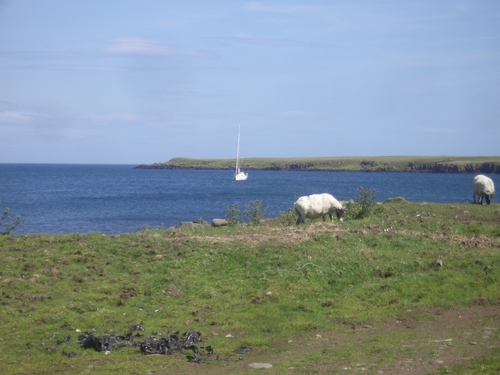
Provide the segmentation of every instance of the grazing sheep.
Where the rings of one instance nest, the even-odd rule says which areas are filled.
[[[315,194],[298,198],[294,205],[295,210],[298,215],[297,224],[304,223],[306,218],[313,219],[322,216],[324,222],[327,213],[333,223],[333,213],[335,213],[339,222],[343,222],[343,216],[346,211],[342,206],[340,202],[335,199],[332,195],[324,193],[322,194]]]
[[[484,204],[483,199],[486,199],[486,204],[490,204],[492,197],[495,192],[494,185],[493,181],[489,178],[483,175],[476,175],[473,180],[473,200],[476,204],[476,194],[478,197],[477,203]]]

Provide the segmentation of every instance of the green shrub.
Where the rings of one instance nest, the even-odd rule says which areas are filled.
[[[346,205],[347,211],[346,217],[350,219],[362,219],[369,216],[373,213],[376,202],[376,197],[374,189],[367,189],[363,187],[358,187],[358,194]]]
[[[252,202],[251,200],[250,205],[246,205],[243,214],[243,218],[247,220],[249,224],[254,225],[259,225],[262,219],[264,218],[268,208],[267,206],[262,209],[262,201],[258,200]]]
[[[226,206],[226,217],[225,217],[229,226],[234,226],[241,222],[240,215],[239,206],[235,203],[230,208]]]
[[[10,210],[7,206],[5,209],[2,217],[0,217],[0,235],[6,235],[10,234],[11,231],[15,230],[16,227],[22,220],[21,216],[18,216],[16,220],[13,222],[9,214],[10,214]]]
[[[296,224],[297,219],[297,215],[294,209],[289,207],[288,211],[280,211],[279,216],[279,222],[284,226],[291,226]]]

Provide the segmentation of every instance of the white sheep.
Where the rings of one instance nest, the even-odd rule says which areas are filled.
[[[346,211],[342,206],[340,202],[335,199],[332,195],[324,193],[322,194],[315,194],[298,198],[294,204],[294,209],[298,215],[297,224],[304,223],[306,218],[312,219],[317,218],[322,216],[324,221],[327,214],[333,223],[333,213],[335,213],[339,222],[343,222],[343,216]]]
[[[478,197],[477,203],[484,204],[483,199],[486,199],[487,204],[490,204],[492,197],[495,192],[494,185],[493,181],[489,178],[483,175],[476,175],[473,180],[473,200],[476,204],[476,194]]]

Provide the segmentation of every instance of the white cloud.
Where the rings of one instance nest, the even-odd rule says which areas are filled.
[[[114,43],[105,50],[110,53],[139,55],[158,56],[173,56],[180,55],[182,52],[172,47],[166,42],[141,38],[119,38],[112,41]]]
[[[463,133],[466,131],[464,129],[456,128],[440,128],[422,127],[418,127],[414,129],[414,130],[418,132],[431,133],[450,134],[454,134]]]
[[[245,35],[236,35],[238,36],[220,37],[216,37],[206,38],[212,41],[226,43],[238,43],[242,44],[271,46],[282,47],[292,46],[309,47],[331,47],[330,45],[321,43],[309,42],[290,39],[280,38],[268,38],[256,37]]]
[[[320,8],[316,6],[302,5],[271,5],[263,3],[257,2],[250,2],[245,5],[245,9],[252,11],[260,12],[275,13],[298,13],[308,11],[314,11],[320,9]]]
[[[309,118],[318,117],[322,114],[318,112],[297,111],[296,111],[287,111],[279,113],[279,117],[292,118],[290,117],[301,118]]]
[[[2,111],[4,112],[0,112],[0,123],[26,123],[33,122],[42,117],[44,117],[40,115],[31,113],[27,113],[11,111]]]
[[[59,70],[64,71],[64,70],[71,71],[101,71],[108,72],[125,70],[125,68],[115,65],[109,65],[87,64],[72,64],[74,65],[68,64],[64,65],[46,65],[45,67],[49,69],[55,70]]]
[[[103,122],[112,121],[116,121],[135,122],[141,120],[141,118],[139,115],[128,113],[115,113],[111,114],[103,114],[105,115],[97,114],[93,114],[85,116],[86,119],[94,121]]]

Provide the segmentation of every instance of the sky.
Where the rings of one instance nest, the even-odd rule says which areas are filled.
[[[500,1],[466,1],[337,0],[266,1],[44,0],[0,0],[0,163],[146,164],[167,161],[175,157],[231,159],[236,157],[238,130],[241,126],[240,156],[244,159],[254,157],[314,157],[410,155],[487,156],[500,155]]]

